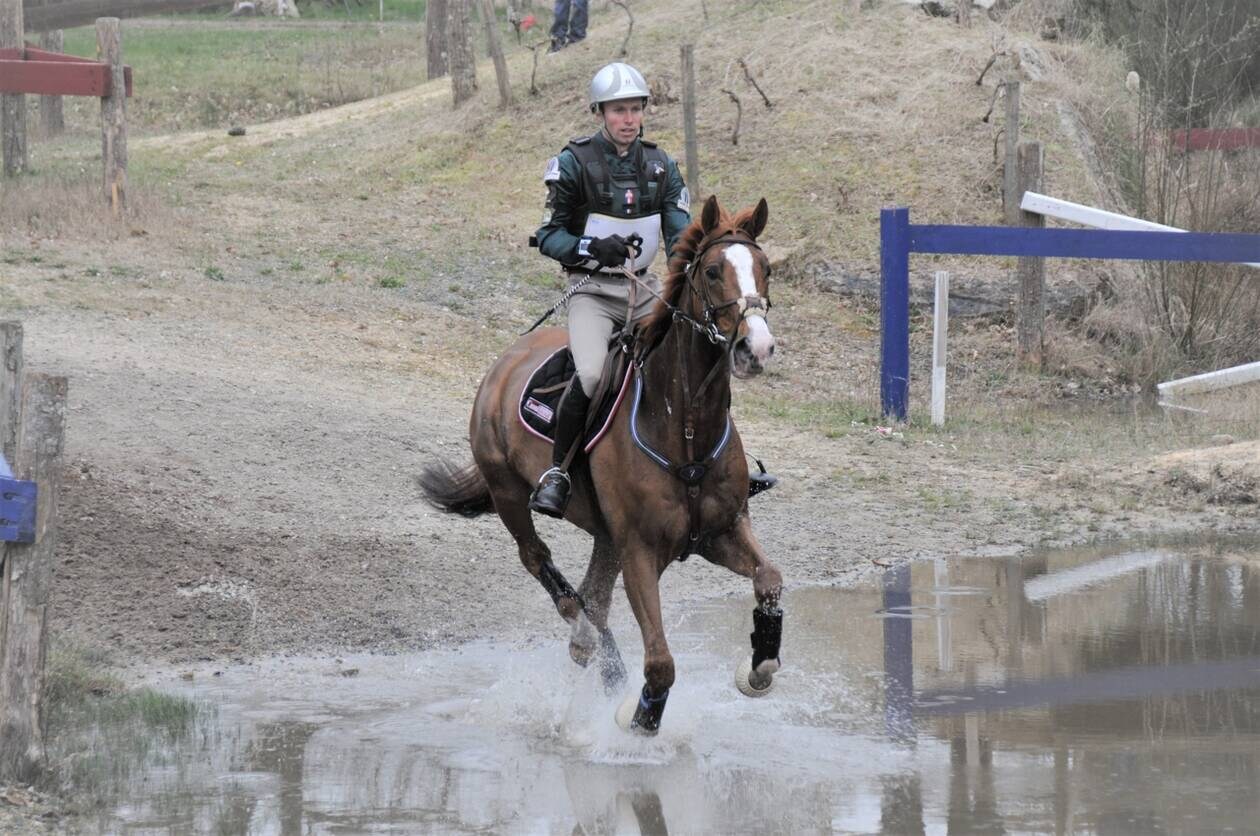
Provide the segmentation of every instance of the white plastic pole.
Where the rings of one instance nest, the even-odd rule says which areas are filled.
[[[949,273],[945,271],[938,271],[934,273],[935,283],[933,345],[931,419],[933,425],[941,427],[944,423],[946,388],[946,345],[948,321]]]
[[[1260,361],[1214,371],[1157,384],[1157,389],[1161,398],[1213,391],[1219,389],[1251,383],[1260,382]]]
[[[1124,215],[1028,191],[1023,194],[1020,208],[1024,211],[1096,228],[1111,230],[1187,232],[1186,230]],[[1260,263],[1244,263],[1248,266],[1260,268]]]

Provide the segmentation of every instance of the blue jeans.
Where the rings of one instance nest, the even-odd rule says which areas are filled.
[[[588,0],[555,0],[554,11],[554,20],[551,32],[552,41],[567,42],[573,42],[585,38],[588,18]]]

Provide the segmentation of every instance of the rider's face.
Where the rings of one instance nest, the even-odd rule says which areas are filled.
[[[608,102],[603,105],[602,116],[605,132],[621,151],[628,148],[639,135],[643,116],[643,102],[638,98]]]

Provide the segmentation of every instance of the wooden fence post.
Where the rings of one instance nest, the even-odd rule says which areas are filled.
[[[13,177],[27,169],[26,112],[25,94],[0,94],[0,143],[2,150],[4,176]],[[0,0],[0,48],[24,48],[24,38],[23,0]]]
[[[1012,75],[1004,83],[1004,97],[1006,109],[1005,132],[1005,159],[1003,173],[1004,218],[1007,225],[1014,226],[1019,224],[1020,214],[1019,206],[1021,193],[1017,194],[1017,171],[1018,163],[1017,159],[1020,129],[1020,82]]]
[[[943,426],[945,417],[948,319],[949,284],[950,274],[945,271],[936,271],[934,275],[935,285],[931,393],[931,421],[934,426]]]
[[[38,498],[34,542],[25,544],[8,543],[5,564],[7,598],[3,615],[6,622],[3,653],[0,657],[0,781],[31,781],[45,759],[40,699],[43,690],[48,604],[54,554],[58,496],[60,488],[64,424],[68,386],[66,378],[32,373],[24,378],[22,389],[22,421],[19,433],[15,476],[37,484]]]
[[[15,461],[18,428],[20,421],[21,393],[20,388],[23,369],[23,328],[21,323],[16,321],[0,321],[0,451],[12,468]]]
[[[499,35],[493,0],[480,0],[480,7],[487,38],[488,51],[493,61],[500,97],[500,106],[505,109],[513,104],[513,99],[508,74],[508,70]]]
[[[698,156],[698,144],[696,122],[696,87],[694,57],[694,45],[688,43],[681,46],[681,58],[683,82],[683,112],[685,136],[685,157],[686,183],[693,201],[699,199],[701,190]]]
[[[23,357],[22,350],[23,330],[20,321],[0,321],[0,450],[10,467],[14,465],[16,456],[17,432],[20,420],[21,402],[20,386],[23,370]],[[10,580],[6,550],[7,544],[0,541],[0,671],[2,669],[7,628],[8,595]],[[0,718],[4,715],[3,703],[0,703]]]
[[[128,151],[127,153],[125,80],[122,50],[120,22],[118,18],[97,18],[96,25],[98,59],[111,67],[110,94],[101,98],[102,148],[104,171],[104,188],[107,201],[116,216],[126,207]]]
[[[40,111],[40,119],[43,135],[47,137],[57,136],[64,132],[63,97],[53,95],[41,95],[39,99]],[[64,43],[63,30],[56,30],[42,33],[40,37],[40,48],[59,53],[64,52]]]
[[[1045,302],[1044,298],[1045,258],[1021,256],[1018,260],[1017,273],[1019,281],[1019,307],[1017,317],[1018,358],[1023,365],[1040,370],[1043,366]],[[1018,194],[1014,200],[1017,208],[1024,191],[1040,192],[1042,188],[1044,156],[1042,145],[1038,142],[1020,143],[1018,151]],[[1043,228],[1045,224],[1044,216],[1036,213],[1020,211],[1021,226]]]

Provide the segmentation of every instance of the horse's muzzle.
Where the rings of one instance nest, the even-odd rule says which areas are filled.
[[[748,332],[737,339],[732,351],[732,369],[735,376],[741,379],[751,378],[761,373],[772,357],[775,349],[775,341],[763,319],[757,317],[748,319],[749,326]]]

